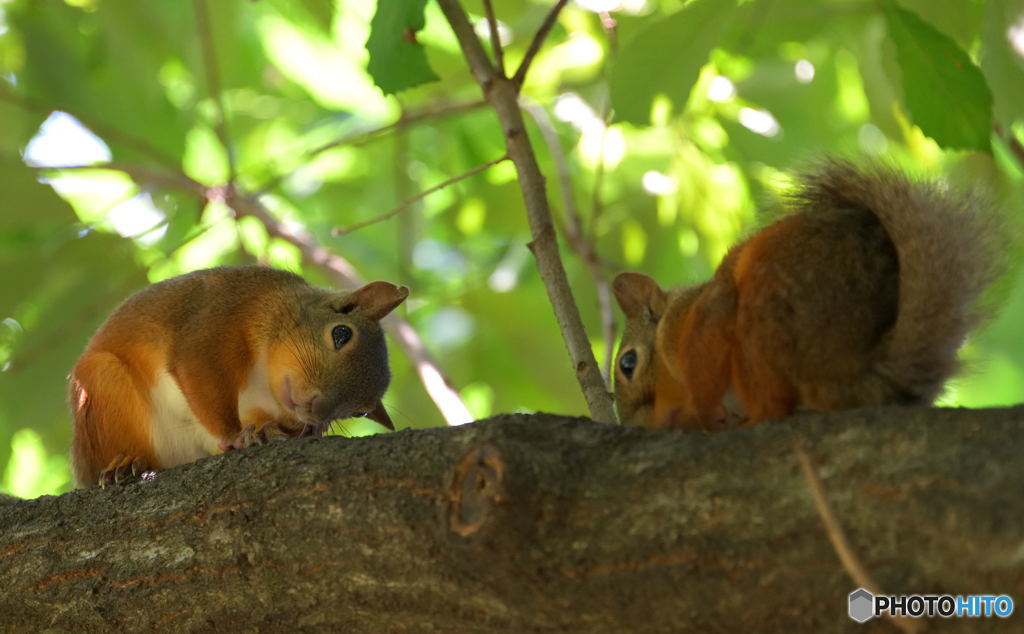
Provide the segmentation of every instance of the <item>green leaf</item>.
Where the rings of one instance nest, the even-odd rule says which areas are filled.
[[[648,125],[652,101],[658,93],[666,95],[680,108],[686,103],[691,89],[712,48],[720,42],[736,4],[732,0],[697,0],[674,14],[653,22],[624,44],[616,61],[611,80],[611,97],[615,121],[624,121],[639,125]]]
[[[371,23],[371,32],[366,44],[369,53],[368,72],[386,95],[439,79],[427,62],[424,49],[415,39],[416,32],[423,28],[426,0],[383,0],[378,3],[376,12]]]
[[[1024,11],[1024,0],[1005,0],[1001,2],[986,2],[981,55],[981,67],[991,86],[994,96],[994,111],[996,120],[1008,131],[1016,120],[1024,120],[1024,63],[1011,44],[1009,34],[1016,25]]]
[[[947,37],[913,13],[887,1],[885,11],[889,32],[896,46],[897,60],[901,70],[903,91],[906,104],[914,121],[923,132],[945,147],[990,151],[990,136],[992,124],[992,95],[982,73],[963,50]]]

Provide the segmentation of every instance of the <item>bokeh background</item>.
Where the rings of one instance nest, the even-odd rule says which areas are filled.
[[[448,25],[434,1],[394,2],[374,22],[375,3],[362,0],[195,0],[191,2],[120,0],[0,0],[0,489],[26,498],[71,488],[66,456],[71,430],[64,397],[67,372],[97,326],[122,299],[145,284],[212,265],[258,262],[299,272],[315,283],[328,284],[326,272],[254,216],[241,217],[223,201],[227,183],[261,201],[276,223],[345,258],[362,277],[407,284],[413,295],[401,309],[475,418],[508,411],[587,412],[529,249],[529,232],[514,169],[508,161],[431,194],[391,218],[342,234],[332,230],[376,218],[419,192],[504,155],[504,141],[494,113],[484,104]],[[652,0],[575,0],[561,12],[522,89],[530,131],[560,228],[579,225],[579,239],[562,242],[565,264],[599,361],[608,354],[594,272],[607,281],[620,269],[644,270],[667,286],[706,279],[729,246],[763,221],[801,163],[824,153],[879,157],[921,176],[942,176],[954,186],[981,186],[1002,210],[1009,271],[990,296],[1001,311],[964,349],[969,371],[949,385],[943,404],[977,407],[1018,403],[1024,393],[1024,290],[1017,283],[1024,170],[1024,2],[959,0],[759,0],[755,2]],[[399,428],[445,424],[408,359],[392,341],[393,384],[385,402]],[[553,1],[502,0],[495,3],[506,66],[514,69]],[[489,47],[481,1],[463,2]],[[353,421],[337,426],[337,434],[379,432],[373,422]],[[100,164],[108,169],[58,169]],[[591,267],[580,254],[597,253]]]

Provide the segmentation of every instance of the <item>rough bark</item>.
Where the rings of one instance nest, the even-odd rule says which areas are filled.
[[[564,631],[595,632],[733,631],[825,632],[850,630],[845,597],[854,589],[827,540],[792,448],[805,438],[846,533],[866,566],[888,593],[1006,593],[1019,601],[1011,620],[983,619],[938,622],[942,631],[1009,630],[1021,627],[1024,593],[1024,460],[1024,408],[1003,410],[864,410],[828,415],[807,415],[714,435],[648,431],[546,415],[509,415],[462,427],[412,430],[374,437],[293,440],[218,456],[161,472],[149,482],[0,504],[0,630],[314,631],[391,632]],[[889,623],[874,621],[857,631],[894,631]]]

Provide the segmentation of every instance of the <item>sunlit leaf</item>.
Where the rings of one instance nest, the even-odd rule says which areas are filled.
[[[712,47],[719,43],[735,7],[733,0],[696,0],[676,13],[651,23],[624,44],[616,61],[611,81],[611,96],[615,120],[641,125],[648,124],[652,103],[656,95],[663,94],[669,97],[678,109],[683,107]]]
[[[904,96],[913,121],[929,136],[945,147],[977,149],[989,152],[992,116],[992,94],[981,72],[965,52],[951,40],[915,14],[890,1],[885,3],[885,13],[890,34],[896,46]]]
[[[370,55],[367,69],[378,86],[387,94],[394,93],[428,82],[438,80],[437,76],[428,64],[424,49],[416,40],[416,32],[423,28],[425,0],[379,1],[371,25],[371,33],[366,45]]]

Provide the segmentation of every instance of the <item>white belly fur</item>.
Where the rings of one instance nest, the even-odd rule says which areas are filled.
[[[276,418],[285,418],[289,416],[288,412],[283,408],[274,396],[271,388],[267,368],[266,351],[259,353],[250,373],[245,386],[239,394],[238,403],[239,420],[246,421],[253,410],[260,410]]]
[[[199,458],[219,453],[218,440],[202,424],[194,414],[176,381],[165,371],[161,371],[151,392],[152,422],[152,439],[157,458],[163,467],[170,467],[193,461]]]

